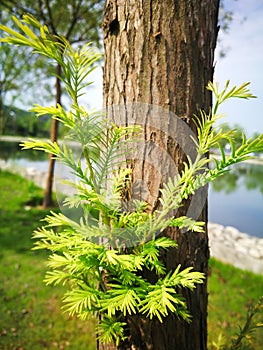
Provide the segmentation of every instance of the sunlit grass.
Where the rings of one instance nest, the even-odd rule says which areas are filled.
[[[91,321],[85,322],[69,317],[61,311],[61,298],[65,289],[61,287],[48,287],[43,283],[46,267],[47,253],[32,251],[33,242],[31,238],[32,231],[39,225],[39,220],[44,217],[46,212],[40,209],[29,208],[30,204],[38,202],[43,192],[31,183],[16,175],[0,172],[0,297],[0,350],[23,349],[37,350],[48,349],[61,349],[92,350],[96,348],[95,341],[95,326]]]
[[[239,326],[245,325],[248,308],[256,302],[263,293],[263,276],[254,274],[248,271],[243,271],[230,265],[224,264],[214,259],[210,259],[210,271],[211,275],[208,282],[209,296],[208,318],[209,330],[208,334],[209,336],[210,349],[214,349],[211,345],[212,343],[217,341],[220,336],[223,336],[229,345],[232,338],[239,330]],[[263,349],[263,343],[262,328],[255,331],[255,339],[253,342],[253,349],[258,350]],[[259,321],[263,323],[263,316],[262,313],[259,317]]]

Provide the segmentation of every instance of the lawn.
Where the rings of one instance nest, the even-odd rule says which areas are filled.
[[[230,265],[224,264],[214,259],[210,259],[210,276],[208,282],[209,297],[208,314],[208,328],[209,350],[217,350],[217,348],[212,346],[212,342],[217,342],[221,335],[229,345],[232,338],[239,330],[239,326],[244,326],[247,316],[247,311],[251,305],[254,305],[257,300],[263,295],[263,276],[254,274],[250,272],[237,269]],[[252,350],[259,350],[263,349],[263,337],[262,328],[256,330]],[[257,321],[263,323],[263,312],[257,316]]]
[[[61,297],[65,290],[61,287],[48,287],[44,285],[43,280],[46,268],[47,254],[37,251],[32,251],[33,242],[31,238],[32,231],[39,225],[39,220],[44,217],[47,212],[29,206],[38,204],[43,194],[35,185],[18,176],[0,171],[0,305],[1,309],[0,318],[0,350],[15,350],[62,349],[91,350],[96,349],[94,323],[77,320],[61,312]]]
[[[1,309],[0,320],[0,350],[31,350],[54,349],[91,350],[96,349],[95,334],[95,325],[93,321],[84,322],[68,316],[61,311],[61,297],[66,289],[59,287],[48,287],[44,285],[43,280],[46,268],[47,253],[31,250],[33,243],[31,237],[32,232],[39,224],[40,219],[44,217],[47,212],[37,207],[41,200],[43,192],[32,183],[16,175],[0,171],[0,305]],[[212,259],[210,263],[209,294],[209,350],[217,348],[211,344],[216,341],[221,333],[229,343],[231,338],[238,329],[238,325],[243,325],[245,321],[247,308],[252,302],[256,301],[263,291],[263,277],[239,270]],[[257,331],[253,349],[258,350],[263,349],[263,338]]]

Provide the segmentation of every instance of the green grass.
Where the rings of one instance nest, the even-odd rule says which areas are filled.
[[[43,194],[35,185],[16,175],[0,171],[0,311],[0,350],[22,349],[26,350],[61,349],[91,350],[96,349],[94,324],[90,322],[84,322],[68,316],[61,311],[61,298],[65,289],[61,287],[52,288],[44,285],[43,280],[45,274],[47,257],[45,252],[32,251],[33,242],[31,238],[32,232],[39,224],[39,220],[44,217],[47,212],[40,209],[29,208],[29,204],[38,204]]]
[[[217,341],[222,335],[225,339],[226,343],[229,345],[232,338],[239,331],[238,326],[242,326],[243,327],[246,321],[247,312],[250,306],[255,304],[259,298],[259,297],[263,295],[263,276],[254,274],[248,271],[244,271],[227,264],[224,264],[214,259],[210,259],[210,277],[208,282],[209,298],[208,314],[209,334],[209,350],[217,348],[212,346],[212,343]],[[263,341],[262,328],[256,330],[252,349],[257,350],[263,349]],[[256,318],[263,324],[263,316],[262,313]]]
[[[33,184],[16,175],[0,171],[0,327],[0,350],[7,350],[19,349],[28,350],[59,349],[84,350],[91,350],[96,349],[94,324],[90,321],[84,322],[68,316],[61,311],[61,298],[65,290],[63,287],[48,287],[44,285],[43,280],[46,269],[47,253],[31,250],[33,243],[31,236],[34,229],[39,226],[40,219],[44,217],[47,212],[37,208],[43,195],[42,191]],[[243,325],[246,318],[247,307],[261,295],[263,290],[263,277],[239,270],[211,259],[210,264],[209,293],[209,350],[216,349],[211,343],[216,342],[221,333],[229,344],[231,338],[238,329],[238,325]],[[263,341],[260,332],[256,332],[257,339],[253,346],[255,350],[263,349]]]

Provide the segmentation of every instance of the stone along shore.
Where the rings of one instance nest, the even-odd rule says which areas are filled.
[[[228,263],[242,269],[249,270],[255,273],[262,274],[263,276],[263,239],[249,235],[245,233],[239,232],[235,227],[225,226],[213,223],[208,223],[208,230],[210,250],[210,255],[226,263]],[[33,168],[16,169],[7,165],[5,162],[0,160],[0,168],[15,172],[16,172],[34,182],[41,187],[45,187],[45,173]]]
[[[213,223],[208,223],[208,228],[210,251],[211,256],[215,257],[223,262],[231,264],[239,268],[263,275],[263,239],[240,232],[236,228],[229,226],[225,226]]]

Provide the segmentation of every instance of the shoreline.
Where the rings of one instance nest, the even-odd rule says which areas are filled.
[[[50,139],[45,138],[41,138],[24,136],[3,135],[2,135],[0,135],[0,141],[11,142],[15,142],[19,143],[26,140],[31,139],[35,139],[44,141],[48,141]],[[263,166],[263,154],[262,156],[250,159],[248,159],[242,162],[247,163],[261,165]],[[213,153],[211,150],[210,155],[211,158],[220,159],[221,157],[222,156],[218,153]],[[77,146],[78,144],[77,142],[73,141],[68,141],[68,144],[70,144],[73,146]],[[58,143],[64,140],[62,139],[58,139]],[[0,160],[1,162],[1,158]]]
[[[230,226],[224,226],[216,223],[208,222],[208,230],[210,253],[211,257],[214,257],[221,261],[232,265],[238,268],[251,271],[255,273],[263,275],[263,239],[240,231],[234,227]]]
[[[234,227],[230,226],[224,226],[216,223],[208,222],[208,231],[210,254],[213,257],[221,261],[232,265],[238,268],[251,271],[255,273],[263,275],[263,238],[254,236],[241,232]],[[34,168],[14,168],[13,166],[9,166],[5,161],[0,159],[0,169],[16,173],[32,181],[41,188],[45,188],[46,178],[46,173],[42,171],[42,172]]]

